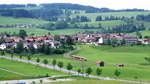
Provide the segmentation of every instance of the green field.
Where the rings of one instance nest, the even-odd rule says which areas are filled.
[[[66,68],[66,65],[69,63],[73,64],[74,67],[73,70],[77,71],[77,69],[82,68],[84,68],[84,70],[89,67],[90,67],[93,69],[93,73],[92,74],[96,75],[96,70],[97,66],[96,65],[96,61],[104,61],[106,65],[106,66],[101,69],[103,69],[103,73],[100,75],[107,77],[111,77],[115,78],[115,77],[114,73],[117,68],[120,72],[121,70],[121,76],[120,74],[119,78],[124,79],[131,80],[135,80],[135,78],[136,76],[137,78],[136,80],[141,81],[149,81],[150,83],[150,75],[147,74],[150,74],[149,68],[150,70],[150,65],[146,65],[147,62],[143,59],[145,58],[143,57],[150,56],[149,52],[150,48],[149,46],[128,46],[118,47],[114,48],[110,46],[85,46],[87,45],[83,46],[84,45],[80,46],[81,50],[78,52],[73,55],[75,55],[85,57],[89,60],[87,62],[83,62],[75,60],[69,59],[71,58],[66,58],[61,55],[47,55],[39,54],[32,57],[32,61],[33,59],[34,61],[38,58],[40,58],[42,60],[47,59],[49,60],[49,64],[52,64],[52,60],[55,59],[58,61],[60,61],[64,62],[64,68]],[[125,64],[125,67],[121,68],[119,68],[115,65],[117,64]]]
[[[46,35],[50,32],[52,34],[59,35],[66,34],[70,35],[75,34],[80,32],[91,31],[95,32],[99,30],[97,29],[70,29],[56,30],[52,31],[43,29],[33,28],[0,28],[0,33],[2,33],[6,32],[12,34],[15,32],[16,33],[20,32],[18,31],[22,29],[24,30],[29,34],[27,35],[31,35],[34,34],[38,36],[45,35]]]
[[[146,30],[144,31],[140,31],[140,32],[144,38],[145,35],[146,36],[150,36],[150,31]],[[134,33],[129,33],[129,35],[136,35],[136,32],[132,32]]]
[[[1,70],[0,71],[0,80],[4,80],[8,79],[6,80],[13,79],[17,79],[24,78],[24,77],[13,73]]]
[[[20,73],[18,76],[18,74],[11,73],[4,71],[0,71],[1,72],[3,73],[1,74],[0,75],[1,80],[16,79],[29,78],[42,76],[46,76],[46,74],[51,75],[64,75],[65,73],[60,72],[53,70],[48,69],[40,67],[36,65],[29,64],[20,62],[12,61],[4,59],[0,59],[0,68],[6,69],[14,72]],[[22,74],[24,75],[19,75],[21,74]]]
[[[88,24],[90,26],[98,26],[98,24],[99,24],[103,25],[101,26],[106,28],[110,27],[111,28],[121,24],[125,24],[125,22],[120,20],[114,20],[112,21],[102,21],[88,22],[80,22],[79,24],[83,26],[86,24]]]
[[[22,24],[44,24],[49,22],[47,21],[40,20],[36,19],[24,18],[17,18],[19,19],[10,17],[4,17],[0,16],[0,25],[9,25]]]
[[[108,81],[104,80],[76,80],[78,81],[65,82],[61,82],[47,83],[43,83],[46,84],[130,84],[132,83],[127,83],[114,81],[110,81],[106,80]],[[133,82],[132,84],[134,84]]]
[[[146,15],[150,14],[150,12],[111,12],[107,13],[87,13],[75,14],[71,16],[74,17],[78,15],[79,16],[86,16],[92,19],[92,21],[94,21],[96,17],[100,15],[101,16],[104,18],[104,17],[108,16],[112,16],[123,17],[121,16],[129,17],[133,17],[131,16],[136,17],[134,16],[142,14]]]
[[[145,58],[143,57],[150,56],[149,51],[150,47],[148,46],[132,46],[134,47],[128,46],[118,47],[114,48],[109,46],[101,46],[97,47],[89,46],[83,46],[81,50],[76,55],[82,56],[87,58],[90,60],[88,61],[95,62],[101,60],[105,61],[106,65],[106,67],[104,69],[104,74],[102,75],[108,75],[113,77],[112,70],[119,69],[122,73],[122,75],[120,77],[127,79],[133,79],[134,75],[135,76],[139,77],[139,80],[142,80],[149,81],[150,77],[150,76],[146,74],[150,74],[149,68],[150,69],[149,65],[143,65],[147,62],[143,59]],[[125,67],[123,68],[118,68],[117,69],[116,64],[125,64]]]

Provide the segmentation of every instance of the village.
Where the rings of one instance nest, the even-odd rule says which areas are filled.
[[[134,45],[143,44],[147,45],[150,44],[150,39],[146,38],[145,39],[141,39],[137,36],[132,35],[128,35],[114,34],[104,34],[98,33],[96,34],[78,34],[73,36],[74,41],[76,42],[80,42],[86,44],[101,45]]]
[[[20,38],[22,37],[15,36],[11,36],[7,37],[6,35],[2,35],[1,34],[0,39],[4,39],[4,40],[0,45],[0,49],[2,50],[9,49],[13,49],[17,47],[17,43],[19,42],[23,42],[23,47],[27,49],[31,47],[35,48],[36,49],[41,45],[43,44],[48,45],[52,48],[58,48],[60,46],[60,42],[56,41],[54,41],[54,37],[51,35],[43,36],[37,37],[39,36],[31,36],[27,37],[24,39]]]
[[[143,39],[139,39],[138,36],[129,35],[113,34],[104,34],[98,33],[96,34],[78,34],[70,36],[72,38],[73,42],[76,42],[89,45],[96,45],[94,46],[103,45],[115,45],[113,46],[122,45],[141,45],[139,44],[149,45],[150,43],[150,39],[148,38]],[[1,41],[0,48],[2,50],[8,49],[12,49],[17,47],[17,43],[19,42],[23,42],[24,49],[25,48],[27,49],[33,46],[35,49],[39,49],[37,48],[39,47],[43,44],[48,45],[52,48],[59,48],[61,46],[61,42],[59,41],[57,41],[53,38],[55,38],[55,35],[36,36],[32,35],[34,36],[29,36],[24,39],[20,38],[22,37],[16,36],[12,36],[2,35],[1,33],[0,38],[0,39],[4,41]],[[61,40],[65,40],[65,37],[66,39],[68,35],[63,35],[59,36],[59,39]]]

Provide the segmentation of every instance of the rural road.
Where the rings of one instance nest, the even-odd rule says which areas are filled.
[[[24,60],[26,59],[13,58],[6,56],[0,56],[0,58],[4,58],[5,59],[17,61],[21,62],[28,63],[41,66],[42,67],[48,68],[49,69],[53,69],[59,71],[61,70],[63,72],[70,73],[76,75],[82,76],[86,77],[99,79],[104,80],[112,80],[124,82],[132,83],[145,84],[150,84],[150,83],[146,82],[136,81],[124,80],[120,79],[116,79],[107,77],[103,77],[91,75],[87,76],[86,74],[78,74],[78,72],[66,70],[67,69],[59,68],[58,66],[46,65],[42,63],[38,63],[33,61]],[[0,84],[4,84],[2,82],[4,81],[0,81]]]
[[[61,77],[63,76],[51,76],[53,77],[41,78],[35,79],[31,79],[17,80],[12,80],[0,81],[0,84],[11,84],[22,83],[29,84],[38,83],[43,83],[56,82],[70,81],[73,81],[75,79],[61,79],[51,80],[48,78]],[[42,81],[43,82],[41,82],[41,81]]]

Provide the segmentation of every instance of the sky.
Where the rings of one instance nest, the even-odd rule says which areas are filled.
[[[133,8],[146,9],[150,10],[150,0],[0,0],[0,4],[22,4],[33,3],[37,4],[44,3],[71,3],[76,4],[87,5],[96,7],[100,8],[105,7],[113,9],[131,9]]]

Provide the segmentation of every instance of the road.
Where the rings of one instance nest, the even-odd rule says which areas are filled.
[[[58,77],[56,76],[52,76],[54,77],[41,78],[36,79],[32,79],[18,80],[12,80],[0,81],[0,84],[12,84],[21,83],[30,84],[37,83],[35,84],[39,83],[43,83],[56,82],[70,81],[73,81],[75,79],[61,79],[51,80],[48,78]],[[57,76],[60,77],[62,76]]]
[[[150,83],[138,81],[132,81],[128,80],[116,79],[107,77],[103,77],[91,75],[87,76],[87,74],[79,74],[78,72],[66,70],[67,69],[59,68],[58,66],[46,65],[42,63],[38,63],[33,61],[24,60],[26,59],[13,58],[6,56],[0,56],[0,58],[4,58],[5,59],[17,61],[21,62],[28,63],[41,66],[42,67],[48,68],[49,69],[53,69],[59,71],[61,70],[63,72],[70,73],[74,75],[77,75],[86,77],[99,79],[104,80],[112,80],[124,82],[132,83],[145,84],[150,84]],[[1,81],[0,83],[1,84]]]

